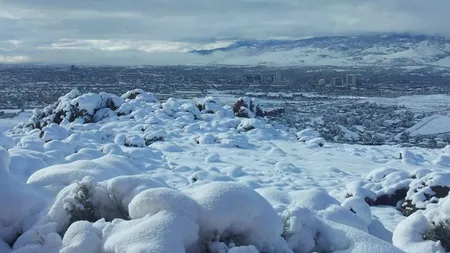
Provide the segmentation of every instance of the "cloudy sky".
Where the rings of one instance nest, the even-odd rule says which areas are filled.
[[[210,48],[226,45],[240,39],[257,39],[280,38],[292,39],[312,36],[349,35],[369,33],[404,32],[435,35],[450,36],[450,0],[0,0],[0,62],[40,62],[108,64],[118,62],[125,64],[156,64],[185,63],[199,60],[191,55],[180,54],[193,49]]]

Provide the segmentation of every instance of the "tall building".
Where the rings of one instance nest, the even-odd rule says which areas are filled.
[[[253,76],[253,84],[262,84],[262,76],[261,74],[257,74]]]
[[[344,80],[345,81],[343,78],[332,78],[331,83],[332,86],[341,86],[345,84]]]
[[[317,83],[317,77],[314,75],[310,76],[308,78],[308,84],[311,85],[316,85]]]
[[[252,75],[246,75],[245,78],[245,82],[248,83],[253,83],[254,79],[254,76]]]
[[[274,82],[281,82],[282,80],[282,76],[280,72],[276,72],[274,78]]]
[[[345,82],[346,85],[349,86],[356,86],[357,84],[356,75],[351,74],[347,74],[349,75],[346,75]]]

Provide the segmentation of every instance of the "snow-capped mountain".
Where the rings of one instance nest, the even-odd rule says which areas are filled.
[[[346,36],[324,37],[319,37],[296,40],[251,40],[237,41],[225,47],[208,50],[197,50],[189,52],[211,57],[213,63],[232,64],[259,64],[263,63],[281,65],[404,65],[434,65],[450,67],[450,39],[434,36],[394,34],[396,35],[369,35],[350,37]]]

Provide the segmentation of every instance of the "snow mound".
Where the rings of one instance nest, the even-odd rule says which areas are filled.
[[[140,172],[130,164],[127,159],[121,156],[112,155],[108,154],[100,158],[89,161],[90,160],[81,160],[66,164],[56,165],[50,166],[37,171],[29,177],[27,184],[37,185],[48,188],[50,190],[58,192],[63,188],[77,181],[82,180],[85,176],[90,176],[99,181],[123,175],[136,174]]]
[[[320,133],[317,131],[311,128],[308,128],[296,133],[296,135],[299,141],[306,142],[316,138],[320,137]]]
[[[9,137],[4,134],[5,133],[0,132],[0,147],[3,147],[5,149],[9,149],[16,145],[15,144],[12,138]]]
[[[146,92],[141,89],[133,89],[135,90],[128,91],[121,96],[122,99],[129,100],[136,100],[141,101],[154,103],[158,102],[158,101],[154,95],[152,94],[154,93]]]

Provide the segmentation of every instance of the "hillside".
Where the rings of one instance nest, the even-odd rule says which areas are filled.
[[[394,146],[367,146],[328,143],[312,128],[293,133],[281,125],[268,124],[262,116],[265,112],[254,99],[242,99],[232,106],[212,97],[193,103],[170,98],[166,101],[158,101],[153,94],[134,89],[120,96],[101,92],[83,94],[74,90],[42,110],[35,109],[29,119],[5,133],[0,132],[0,189],[3,203],[0,207],[0,252],[69,253],[138,253],[143,252],[166,253],[244,253],[343,252],[347,253],[410,252],[445,252],[439,235],[425,238],[422,234],[430,235],[434,228],[448,220],[450,176],[450,157],[448,149],[439,150],[412,148],[407,150]]]
[[[386,65],[409,66],[432,65],[450,67],[450,40],[442,37],[414,35],[394,34],[392,35],[371,35],[351,37],[342,36],[332,37],[319,37],[296,40],[251,40],[237,41],[225,47],[208,50],[197,50],[189,53],[199,54],[205,56],[205,60],[213,59],[214,63],[223,64],[256,64],[304,66],[323,65],[349,66],[356,65]]]

